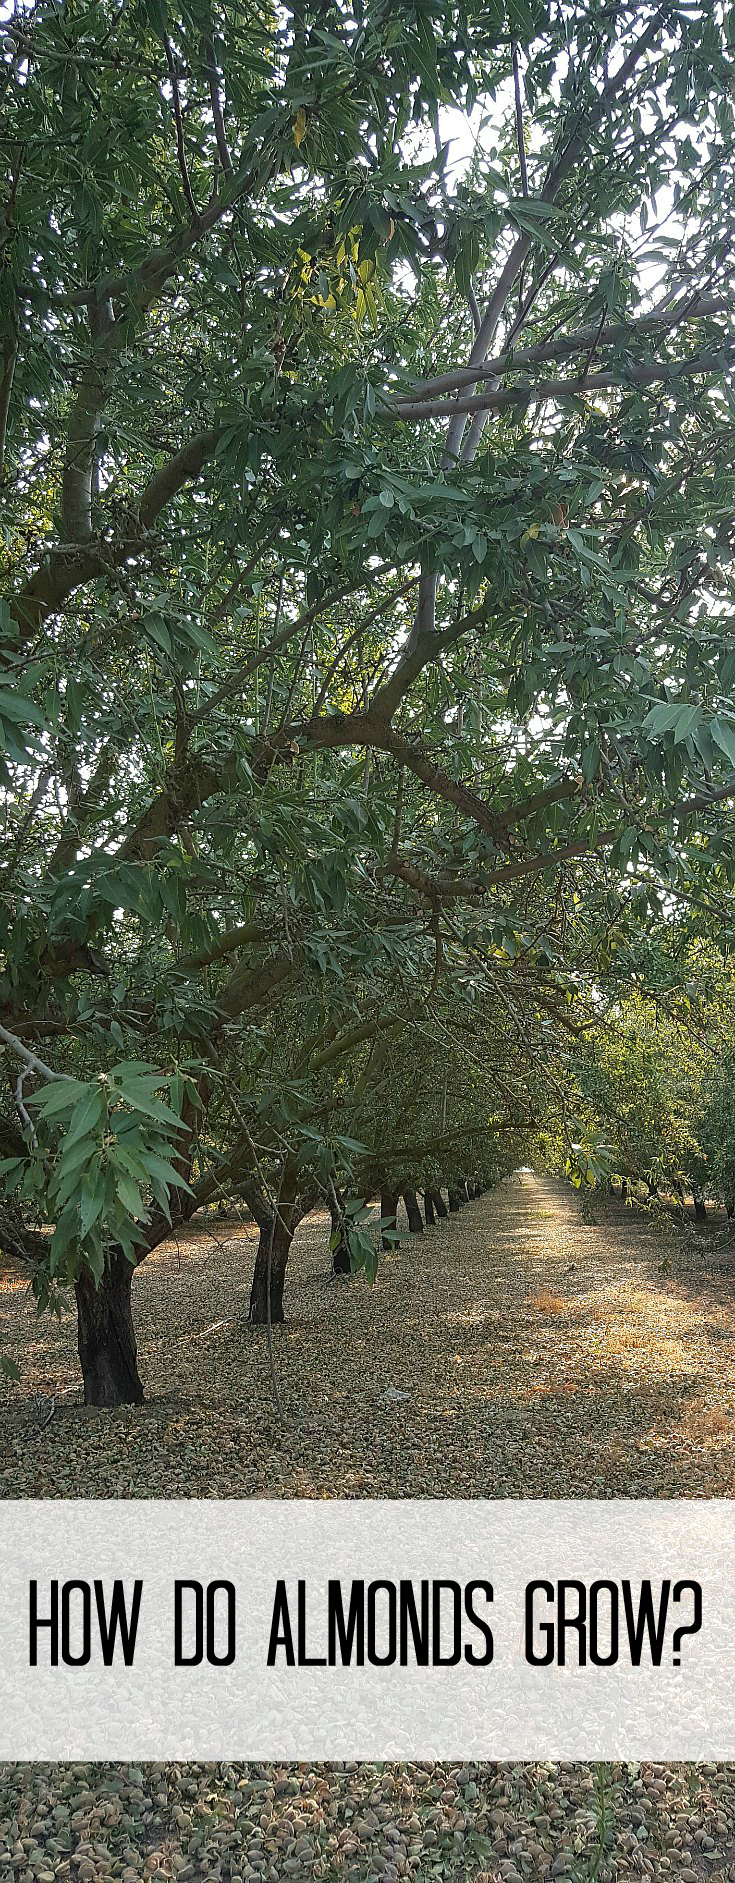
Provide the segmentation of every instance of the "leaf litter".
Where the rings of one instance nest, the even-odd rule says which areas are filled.
[[[735,1418],[735,1308],[729,1274],[632,1212],[612,1207],[598,1224],[585,1223],[566,1185],[518,1177],[382,1260],[377,1284],[330,1279],[326,1222],[311,1217],[296,1237],[287,1291],[287,1324],[273,1333],[287,1424],[281,1429],[270,1404],[264,1334],[246,1325],[255,1236],[218,1223],[158,1252],[136,1279],[136,1314],[147,1405],[103,1415],[79,1406],[73,1326],[34,1320],[24,1290],[8,1280],[1,1286],[4,1349],[22,1365],[21,1381],[4,1387],[0,1496],[504,1497],[733,1495],[732,1429]],[[324,1765],[0,1765],[0,1878],[19,1883],[180,1878],[182,1883],[308,1883],[514,1883],[655,1877],[666,1883],[735,1882],[735,1765],[373,1763]],[[37,1412],[55,1396],[57,1410],[45,1426]]]

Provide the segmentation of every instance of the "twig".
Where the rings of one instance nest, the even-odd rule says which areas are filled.
[[[46,1414],[42,1417],[44,1406],[43,1396],[37,1392],[35,1396],[34,1408],[36,1429],[40,1432],[46,1428],[54,1417],[56,1406],[56,1396],[52,1395]]]
[[[227,143],[220,89],[213,45],[211,41],[206,41],[205,52],[214,130],[221,167],[227,178],[233,175],[233,167]]]
[[[37,1134],[31,1117],[26,1108],[23,1098],[23,1089],[24,1081],[28,1074],[30,1068],[26,1066],[19,1072],[14,1091],[15,1104],[24,1125],[27,1130],[32,1144],[36,1149],[38,1144]]]
[[[68,1074],[56,1072],[43,1061],[14,1034],[0,1024],[0,1040],[10,1047],[24,1063],[29,1070],[35,1071],[47,1081],[65,1081],[74,1082]]]
[[[471,281],[468,287],[467,297],[476,335],[479,331],[482,318],[473,285]]]
[[[200,219],[189,176],[186,158],[180,97],[175,63],[169,38],[164,34],[163,41],[171,87],[176,132],[177,154],[184,195],[194,223],[198,224]]]
[[[404,767],[399,764],[396,796],[394,810],[394,818],[390,854],[390,858],[397,857],[400,843],[403,800],[404,778]]]
[[[15,368],[17,360],[17,346],[14,340],[7,343],[3,355],[3,368],[0,380],[0,481],[4,475],[4,463],[11,397]]]
[[[516,136],[520,170],[522,193],[523,197],[527,199],[529,192],[523,118],[523,102],[517,43],[514,39],[512,45],[512,55],[515,101]]]
[[[272,1209],[267,1248],[266,1265],[266,1331],[268,1360],[274,1397],[282,1425],[286,1423],[275,1366],[272,1335],[271,1296],[272,1272],[272,1258],[276,1221],[280,1214],[280,1203],[285,1167],[285,1157],[281,1164],[278,1190],[275,1205]]]

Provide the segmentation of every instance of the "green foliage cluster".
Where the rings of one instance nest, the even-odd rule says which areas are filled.
[[[635,1184],[644,1184],[650,1192],[682,1197],[685,1191],[733,1209],[735,1203],[735,985],[730,964],[717,961],[710,948],[689,951],[687,980],[667,997],[630,996],[608,1013],[606,1025],[577,1068],[587,1134],[602,1143],[604,1164],[597,1180],[613,1174]]]

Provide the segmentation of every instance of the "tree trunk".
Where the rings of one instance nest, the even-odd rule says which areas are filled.
[[[396,1229],[399,1198],[397,1193],[381,1192],[380,1207],[381,1218],[384,1222],[384,1229]],[[395,1246],[392,1241],[386,1239],[384,1231],[381,1238],[383,1249],[389,1249]]]
[[[416,1191],[411,1189],[404,1189],[403,1198],[407,1214],[409,1231],[413,1234],[423,1234],[424,1225]]]
[[[701,1191],[697,1190],[693,1192],[694,1213],[695,1219],[699,1222],[706,1222],[707,1218],[705,1199]]]
[[[338,1233],[340,1238],[333,1248],[332,1259],[332,1272],[336,1275],[344,1275],[352,1273],[350,1255],[344,1231],[344,1219],[342,1213],[342,1197],[336,1191],[337,1203],[330,1199],[330,1213],[332,1232],[333,1236]]]
[[[437,1214],[432,1193],[429,1191],[424,1191],[424,1215],[427,1226],[434,1226],[437,1219]]]
[[[450,1187],[448,1192],[449,1212],[454,1213],[460,1210],[465,1200],[464,1196],[459,1188]]]
[[[730,1198],[725,1201],[726,1214],[729,1220],[733,1220],[735,1217],[735,1199]]]
[[[441,1191],[432,1191],[431,1196],[437,1218],[442,1219],[446,1219],[449,1213],[447,1206],[444,1202]]]
[[[250,1298],[249,1320],[254,1325],[276,1324],[284,1322],[283,1299],[286,1269],[294,1233],[302,1217],[303,1210],[296,1195],[296,1170],[288,1161],[286,1166],[281,1186],[279,1205],[274,1221],[270,1213],[259,1218],[260,1234]],[[270,1317],[268,1311],[269,1267],[270,1271]]]
[[[131,1292],[134,1267],[120,1251],[113,1251],[108,1258],[102,1279],[98,1287],[89,1271],[83,1272],[75,1286],[78,1322],[78,1350],[84,1385],[84,1404],[104,1408],[141,1403],[144,1396],[142,1383],[138,1374],[136,1341],[132,1315]]]

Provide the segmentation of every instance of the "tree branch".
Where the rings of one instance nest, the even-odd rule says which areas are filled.
[[[50,616],[57,612],[78,588],[95,579],[115,571],[145,546],[145,535],[164,508],[187,482],[196,477],[215,450],[225,427],[215,427],[196,436],[155,473],[139,497],[136,508],[141,530],[112,541],[94,540],[78,548],[65,545],[50,551],[42,564],[8,606],[22,643],[34,637]]]
[[[628,82],[640,60],[653,44],[669,13],[669,6],[665,3],[655,14],[648,27],[640,36],[617,72],[606,82],[591,111],[580,113],[563,149],[549,168],[539,198],[542,202],[553,203],[562,185],[584,148],[589,133],[604,115],[611,100]],[[487,306],[470,355],[469,368],[483,364],[487,358],[499,323],[518,276],[533,245],[533,237],[523,231],[514,242]],[[487,408],[476,409],[467,440],[464,444],[467,414],[474,408],[467,407],[451,411],[442,463],[447,469],[461,457],[471,463],[479,447]],[[422,575],[417,612],[411,639],[413,646],[423,634],[434,631],[437,577],[426,569]]]
[[[68,1074],[56,1072],[43,1061],[15,1034],[0,1025],[0,1040],[13,1051],[29,1070],[33,1070],[47,1081],[62,1082],[74,1082]]]
[[[484,379],[500,378],[507,373],[552,360],[559,360],[600,347],[626,345],[650,333],[656,336],[665,334],[687,320],[702,320],[732,313],[732,304],[721,297],[695,295],[669,312],[657,313],[603,326],[599,323],[525,349],[509,348],[476,367],[464,367],[416,384],[411,393],[394,402],[392,410],[400,411],[404,403],[412,404],[469,387]]]
[[[566,379],[540,380],[532,384],[486,391],[475,395],[464,394],[453,400],[436,399],[414,404],[407,403],[390,414],[382,414],[404,422],[462,414],[524,410],[531,404],[572,397],[578,398],[599,390],[624,390],[631,385],[641,387],[720,372],[724,362],[735,360],[735,342],[730,342],[717,354],[701,355],[678,361],[635,364],[628,363],[617,372],[609,371]]]
[[[17,359],[17,346],[14,341],[10,341],[4,346],[2,360],[2,373],[0,377],[0,483],[3,479],[11,397],[14,375]]]
[[[512,59],[514,86],[516,133],[516,138],[520,171],[522,196],[527,199],[529,192],[523,118],[523,103],[517,40],[512,41]]]
[[[234,173],[227,142],[219,81],[212,40],[206,40],[204,50],[206,59],[213,124],[220,163],[224,174],[229,178]]]
[[[89,316],[91,352],[83,370],[68,422],[67,446],[62,478],[61,512],[64,530],[69,543],[85,543],[92,537],[92,492],[99,418],[106,400],[112,361],[120,343],[114,333],[114,319],[111,301],[106,300],[90,303]]]
[[[168,34],[163,33],[162,37],[171,87],[176,136],[177,158],[185,199],[195,225],[199,222],[199,214],[191,186],[186,157],[181,106],[176,67]]]
[[[48,1240],[37,1232],[28,1229],[13,1210],[0,1203],[0,1251],[4,1258],[23,1271],[32,1273],[44,1264],[48,1256],[49,1246]]]

